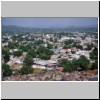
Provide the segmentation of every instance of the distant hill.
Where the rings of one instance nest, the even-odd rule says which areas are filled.
[[[81,27],[76,26],[62,27],[55,27],[41,28],[35,28],[23,27],[14,25],[10,25],[6,26],[3,25],[2,27],[2,31],[3,35],[5,33],[20,33],[31,32],[35,33],[36,32],[42,32],[46,33],[47,32],[51,33],[54,32],[52,33],[59,32],[69,32],[78,31],[83,32],[81,31],[88,32],[88,31],[91,32],[97,32],[98,30],[97,26],[93,26],[89,27],[91,26],[86,27],[85,25],[85,27],[79,26]]]

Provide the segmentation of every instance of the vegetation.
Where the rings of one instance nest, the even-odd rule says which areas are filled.
[[[95,60],[96,59],[97,61],[98,57],[98,48],[95,47],[93,51],[91,52],[90,53],[90,59]]]
[[[32,49],[32,46],[31,45],[27,45],[25,46],[21,45],[20,47],[19,45],[19,49],[20,49],[25,52],[26,52]]]
[[[71,51],[72,54],[75,54],[75,51]]]
[[[14,50],[13,55],[18,57],[22,55],[23,52],[20,50],[19,51],[15,51]]]
[[[81,56],[79,60],[78,58],[78,62],[79,68],[82,68],[83,70],[87,70],[89,65],[89,61],[85,56]]]
[[[33,73],[33,68],[29,66],[23,66],[20,71],[21,74],[29,74]]]
[[[47,46],[48,49],[52,49],[53,47],[53,45],[49,44]]]
[[[89,65],[89,61],[85,56],[81,56],[78,60],[74,59],[75,60],[70,61],[66,59],[64,59],[58,62],[64,67],[64,71],[63,69],[64,72],[69,72],[77,70],[79,68],[81,68],[83,70],[87,70]]]
[[[90,69],[92,70],[97,69],[98,69],[98,60],[97,60],[93,63],[92,64],[92,65]]]
[[[4,62],[8,62],[10,58],[10,53],[8,49],[2,49],[2,53],[4,60]]]
[[[63,49],[71,48],[73,46],[71,45],[64,45]]]
[[[35,51],[36,50],[30,50],[29,52],[28,50],[27,56],[32,56],[30,57],[35,58],[37,55]]]
[[[2,73],[4,77],[7,76],[11,76],[12,74],[12,69],[11,71],[10,66],[5,63],[2,65]]]
[[[32,66],[33,62],[32,56],[31,58],[28,54],[23,62],[25,67],[26,66]]]
[[[90,50],[94,47],[92,43],[89,45],[88,43],[86,50]]]
[[[50,58],[53,53],[53,51],[52,51],[47,48],[43,46],[39,46],[38,50],[37,48],[37,53],[39,58],[47,60],[50,59]]]

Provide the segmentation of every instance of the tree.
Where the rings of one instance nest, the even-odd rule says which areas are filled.
[[[2,73],[4,77],[7,76],[11,76],[12,74],[12,69],[11,71],[10,66],[5,63],[2,65]]]
[[[95,60],[99,59],[98,58],[98,48],[97,50],[96,46],[92,52],[90,52],[90,59]]]
[[[53,42],[53,38],[50,37],[50,41]]]
[[[97,60],[93,63],[92,64],[92,65],[90,69],[92,70],[97,69],[98,69],[98,60]]]
[[[38,57],[42,59],[49,60],[51,56],[53,53],[54,52],[45,47],[41,46],[39,46],[39,48],[37,50]]]
[[[75,51],[71,51],[72,54],[75,54]]]
[[[22,75],[23,74],[29,74],[33,73],[33,68],[28,66],[23,66],[20,71]]]
[[[33,59],[31,58],[27,55],[24,61],[23,62],[25,66],[31,66],[33,63]]]
[[[69,72],[73,71],[73,69],[71,61],[68,61],[67,59],[63,59],[60,61],[59,62],[63,67],[64,68],[63,71],[65,72]]]
[[[53,45],[49,44],[47,46],[48,49],[52,49],[53,47]]]
[[[93,45],[92,42],[90,46],[88,43],[86,50],[91,50],[93,47]]]
[[[83,70],[87,70],[88,69],[89,61],[85,56],[81,56],[78,60],[78,63],[79,67],[83,69]]]
[[[76,48],[79,49],[83,50],[83,46],[81,45],[76,45]]]
[[[8,46],[10,49],[14,49],[15,47],[14,43],[10,42],[9,41]]]
[[[27,54],[29,57],[29,55],[33,58],[35,58],[37,55],[35,51],[34,50],[30,50],[30,52],[29,50]]]
[[[65,72],[69,72],[77,70],[79,68],[81,68],[83,70],[87,70],[88,69],[89,61],[85,56],[81,56],[80,59],[76,60],[76,59],[71,60],[73,61],[66,60],[68,59],[63,59],[58,62],[63,66],[64,69],[62,70]]]
[[[73,71],[71,63],[68,61],[67,63],[63,65],[64,69],[62,70],[65,72],[69,72]]]
[[[31,45],[21,46],[23,45],[19,46],[19,50],[20,49],[25,52],[30,51],[28,50],[32,50],[32,46]]]
[[[53,48],[57,49],[57,45]]]
[[[10,59],[10,52],[9,52],[7,48],[7,50],[5,49],[2,50],[3,57],[5,62],[8,62]]]
[[[57,42],[57,38],[55,38],[54,41],[55,44]]]
[[[23,52],[20,50],[19,51],[15,51],[14,50],[13,55],[18,57],[22,55]]]

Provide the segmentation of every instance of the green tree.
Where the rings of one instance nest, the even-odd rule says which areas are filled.
[[[15,44],[11,42],[10,43],[9,41],[8,46],[10,49],[14,49],[15,48]]]
[[[79,49],[83,50],[83,46],[81,45],[76,45],[76,48]]]
[[[35,51],[34,50],[30,50],[30,52],[29,50],[27,54],[31,56],[33,57],[31,58],[35,58],[37,55]]]
[[[11,76],[12,74],[12,69],[10,69],[10,66],[5,63],[2,65],[2,73],[4,77],[7,76]]]
[[[23,66],[20,71],[21,74],[29,74],[33,73],[33,68],[28,66]]]
[[[63,49],[64,47],[64,49],[69,48],[73,47],[71,46],[73,45],[64,45]]]
[[[18,57],[22,55],[23,52],[20,50],[19,51],[15,51],[14,50],[13,55]]]
[[[57,46],[56,46],[53,48],[57,49]]]
[[[54,41],[55,44],[57,42],[57,38],[55,38]]]
[[[10,59],[10,53],[7,48],[7,51],[6,49],[2,49],[2,54],[5,62],[8,62]]]
[[[64,69],[62,70],[65,72],[69,72],[73,71],[72,66],[72,64],[68,61],[67,63],[63,65]]]
[[[33,63],[33,59],[31,57],[30,58],[28,54],[23,62],[25,66],[31,66]]]
[[[50,38],[50,41],[53,42],[53,38]]]
[[[89,61],[85,56],[81,56],[78,60],[78,64],[80,68],[84,69],[82,70],[87,70],[89,65]]]
[[[93,48],[93,44],[91,42],[90,46],[88,43],[86,50],[91,50]]]
[[[41,46],[39,46],[38,50],[37,48],[37,53],[39,58],[47,60],[50,59],[50,58],[53,53],[54,52],[45,47]]]
[[[52,49],[53,47],[53,45],[49,44],[47,46],[48,49]]]
[[[92,64],[92,65],[90,69],[92,70],[97,69],[98,69],[98,60],[97,60],[93,63]]]
[[[75,54],[75,51],[71,51],[72,54]]]
[[[99,59],[98,58],[98,48],[95,47],[93,51],[91,52],[90,53],[90,59],[95,60]]]
[[[69,72],[73,71],[73,69],[71,61],[70,61],[66,59],[62,59],[62,60],[58,62],[63,66],[64,69],[62,70],[65,72]]]
[[[25,52],[29,52],[27,51],[32,50],[32,46],[31,45],[27,45],[25,46],[21,45],[20,47],[19,45],[19,49],[20,49]]]

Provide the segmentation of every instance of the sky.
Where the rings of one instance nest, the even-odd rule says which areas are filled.
[[[98,24],[98,18],[94,17],[96,18],[2,18],[1,22],[2,20],[2,25],[15,25],[25,27],[33,27],[37,28],[48,27],[61,27],[76,26],[95,26],[93,25],[97,26]]]

